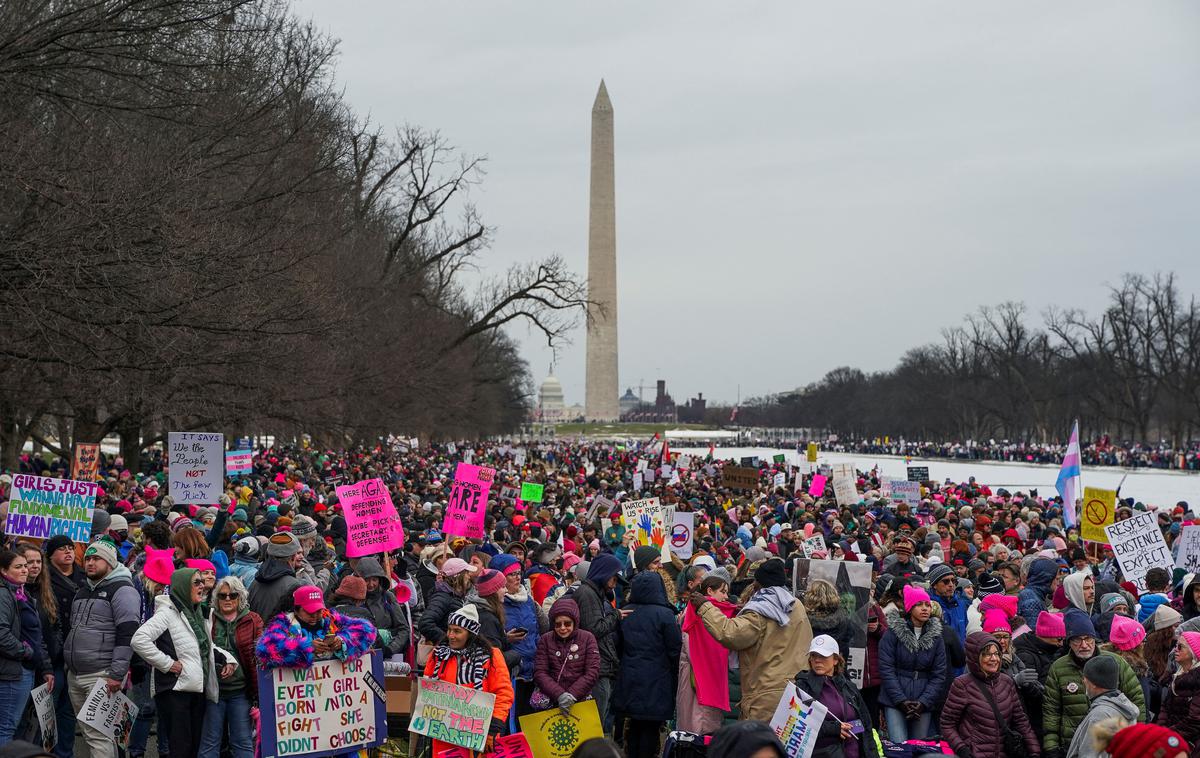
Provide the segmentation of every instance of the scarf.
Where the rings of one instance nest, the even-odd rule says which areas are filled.
[[[446,664],[452,657],[457,662],[456,683],[462,686],[469,686],[477,690],[481,689],[491,658],[491,654],[478,644],[471,644],[461,650],[455,650],[446,645],[440,645],[434,649],[433,654],[436,660],[433,677],[439,679]]]
[[[506,597],[517,603],[522,604],[528,600],[530,596],[528,587],[523,582],[515,593],[510,593],[506,592]]]
[[[193,578],[199,573],[196,569],[184,568],[172,572],[169,594],[170,599],[190,627],[197,641],[206,690],[210,679],[210,668],[208,664],[212,651],[209,633],[204,620],[203,614],[198,604],[194,604],[191,599]]]
[[[769,587],[758,590],[749,600],[740,613],[753,612],[774,621],[782,627],[786,627],[790,620],[790,613],[797,599],[784,587]]]
[[[693,606],[689,604],[685,609],[682,627],[687,636],[688,655],[695,684],[697,702],[701,705],[728,711],[730,706],[728,672],[730,651],[720,644],[708,631]],[[710,600],[726,617],[732,618],[736,611],[736,605],[728,602]]]
[[[27,602],[28,598],[25,592],[25,588],[23,584],[21,585],[15,583],[5,578],[5,581],[13,592],[17,600],[23,602]]]

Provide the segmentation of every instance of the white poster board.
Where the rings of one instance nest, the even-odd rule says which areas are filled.
[[[57,727],[56,714],[54,706],[54,697],[47,684],[43,684],[31,690],[31,697],[40,729],[42,747],[47,751],[51,750],[57,741]],[[65,682],[55,682],[59,686],[67,686]]]
[[[797,688],[793,682],[788,682],[782,697],[769,724],[782,744],[788,758],[810,758],[816,743],[820,728],[828,713],[828,709],[809,694]]]
[[[678,512],[674,512],[673,524],[669,542],[670,546],[670,552],[676,557],[683,561],[687,561],[692,557],[694,550],[694,522],[695,514],[691,512]]]
[[[1188,573],[1200,573],[1200,525],[1194,524],[1193,525],[1183,526],[1179,537],[1176,567],[1182,569]]]
[[[169,493],[176,504],[217,504],[219,496],[223,493],[223,483],[225,474],[224,451],[225,446],[223,433],[169,432],[166,451],[169,481]]]
[[[920,504],[920,483],[903,479],[885,479],[882,488],[882,494],[895,503],[904,503],[914,508]]]
[[[109,695],[105,678],[100,678],[91,689],[82,707],[77,715],[77,720],[110,737],[118,745],[127,746],[130,734],[139,709],[121,692]]]
[[[1145,576],[1150,568],[1163,567],[1170,573],[1175,567],[1175,562],[1157,525],[1157,518],[1152,514],[1143,512],[1105,527],[1105,532],[1125,579],[1135,583],[1140,594],[1146,591]]]
[[[845,507],[855,506],[859,501],[860,497],[856,488],[855,480],[848,477],[835,475],[833,482],[833,487],[836,501],[838,506]]]

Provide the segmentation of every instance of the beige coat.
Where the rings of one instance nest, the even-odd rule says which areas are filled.
[[[738,652],[742,694],[740,710],[742,720],[770,721],[787,685],[799,671],[808,669],[808,651],[813,637],[804,604],[797,599],[791,610],[788,625],[784,627],[754,612],[744,612],[730,619],[711,603],[705,603],[700,612],[703,623],[716,640],[726,647]]]

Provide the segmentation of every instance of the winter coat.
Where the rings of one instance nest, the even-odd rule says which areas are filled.
[[[1051,665],[1045,683],[1043,715],[1044,745],[1046,751],[1066,748],[1079,724],[1087,714],[1089,703],[1082,679],[1082,663],[1076,661],[1072,653],[1060,657]],[[1111,653],[1097,650],[1097,655],[1110,655],[1118,661],[1120,689],[1139,709],[1139,721],[1146,721],[1146,711],[1142,689],[1133,670],[1125,660]]]
[[[516,596],[505,594],[503,601],[505,617],[505,632],[520,629],[526,632],[525,636],[512,643],[512,647],[520,656],[520,669],[517,675],[519,679],[531,680],[535,669],[535,658],[541,625],[539,619],[539,609],[530,595],[527,587],[523,586]]]
[[[426,608],[418,621],[418,630],[427,641],[435,645],[443,642],[446,637],[448,619],[453,612],[462,608],[465,603],[465,598],[456,594],[450,587],[443,582],[438,582],[432,592],[428,597]]]
[[[1161,604],[1169,604],[1170,598],[1164,593],[1148,593],[1139,596],[1137,607],[1137,613],[1136,617],[1139,622],[1144,624],[1147,619],[1151,617]]]
[[[858,688],[843,675],[836,675],[830,678],[819,676],[810,671],[802,671],[795,676],[795,683],[798,688],[820,701],[827,681],[833,686],[856,715],[846,720],[861,720],[864,731],[851,737],[858,742],[858,755],[862,758],[879,758],[879,746],[874,737],[873,731],[874,725],[868,708]],[[840,738],[840,722],[836,719],[827,717],[821,724],[817,737],[818,743],[814,749],[811,758],[841,758],[845,755],[844,744]]]
[[[946,598],[936,593],[932,595],[933,600],[941,606],[943,627],[948,627],[956,633],[960,643],[965,643],[967,632],[967,614],[971,602],[961,590],[956,590],[952,597]]]
[[[22,631],[19,603],[13,591],[5,581],[0,581],[0,681],[17,681],[23,676],[23,662],[31,656],[22,641]]]
[[[506,664],[500,650],[493,647],[491,658],[485,665],[485,671],[480,691],[495,694],[495,700],[492,713],[492,724],[484,726],[490,730],[493,725],[506,722],[514,703],[514,693]],[[438,659],[432,653],[425,665],[423,676],[457,684],[458,661],[453,655],[444,663],[438,673]],[[441,755],[454,746],[437,740],[432,740],[432,755]]]
[[[427,608],[431,599],[437,580],[437,571],[423,562],[415,572],[414,578],[422,595],[424,602]]]
[[[221,649],[210,643],[208,657],[202,661],[199,642],[190,624],[168,594],[155,597],[155,611],[153,616],[132,635],[132,649],[156,670],[153,680],[152,693],[167,691],[201,693],[212,703],[219,700],[219,683],[217,672],[229,663],[240,665],[237,658],[232,652]],[[169,670],[176,660],[182,662],[182,670],[176,675]]]
[[[28,654],[23,663],[24,668],[34,671],[34,682],[40,682],[45,675],[53,673],[45,635],[43,629],[43,615],[40,611],[36,595],[36,586],[27,584],[24,588],[26,600],[16,599],[15,593],[5,580],[0,582],[13,595],[19,614],[20,637],[24,643]]]
[[[251,588],[256,578],[260,564],[256,561],[243,558],[236,555],[230,567],[230,574],[240,579],[248,591]]]
[[[731,619],[712,603],[705,603],[700,609],[700,616],[710,634],[725,647],[738,652],[741,689],[740,715],[743,719],[770,721],[787,684],[793,680],[797,672],[808,670],[808,651],[813,636],[807,612],[802,602],[795,600],[788,616],[788,622],[784,627],[772,619],[745,608]]]
[[[918,638],[910,621],[898,612],[887,612],[888,629],[879,643],[879,669],[882,681],[880,704],[895,707],[905,701],[919,701],[927,711],[932,711],[941,698],[947,679],[948,664],[941,621],[931,616]]]
[[[294,571],[285,561],[274,558],[268,558],[260,565],[253,584],[249,589],[249,607],[263,619],[273,619],[291,605],[292,596],[296,589],[302,586]]]
[[[814,637],[824,634],[830,636],[837,642],[841,656],[846,661],[850,660],[849,649],[854,634],[854,630],[849,614],[840,606],[829,614],[818,613],[812,610],[808,610],[808,617]]]
[[[1021,703],[1016,685],[1008,675],[998,672],[987,676],[983,671],[978,657],[988,643],[995,644],[995,638],[985,632],[974,632],[968,638],[965,645],[967,672],[953,680],[939,718],[940,733],[957,755],[970,755],[974,758],[1005,758],[1002,724],[1022,737],[1030,756],[1040,754],[1041,748]],[[1002,719],[998,723],[989,701],[980,688],[981,683],[990,693]]]
[[[378,631],[387,629],[391,638],[386,645],[381,648],[387,657],[402,653],[407,649],[409,641],[409,626],[405,612],[391,590],[391,580],[374,557],[363,557],[358,564],[355,572],[363,579],[374,578],[379,580],[379,588],[366,594],[365,607],[370,613],[370,619]]]
[[[637,720],[664,721],[674,718],[676,685],[681,647],[681,632],[675,620],[674,607],[669,603],[662,578],[656,572],[643,572],[634,577],[631,587],[629,608],[633,611],[621,624],[622,630],[621,660],[614,688],[612,707],[614,712]]]
[[[1190,671],[1176,676],[1172,679],[1166,689],[1162,707],[1156,719],[1157,724],[1177,731],[1192,747],[1191,758],[1200,758],[1200,668],[1194,666]]]
[[[66,638],[71,628],[71,610],[75,596],[79,590],[86,582],[86,574],[77,566],[73,566],[72,575],[63,575],[47,558],[43,571],[43,577],[49,574],[51,581],[51,589],[57,603],[58,615],[58,622],[56,630],[60,647],[65,644]]]
[[[511,646],[499,617],[486,600],[478,596],[472,589],[467,598],[467,602],[472,604],[476,608],[480,621],[480,630],[479,635],[484,638],[495,647],[506,653],[505,658],[511,669],[516,663],[518,659],[515,654],[511,655],[507,654]]]
[[[119,565],[93,586],[89,579],[77,592],[71,607],[71,627],[64,646],[64,661],[70,671],[77,674],[103,673],[112,679],[123,680],[128,671],[132,650],[130,642],[141,621],[141,595],[133,585],[131,573],[126,567]]]
[[[1054,561],[1046,558],[1040,558],[1033,561],[1028,572],[1025,588],[1018,593],[1018,614],[1032,625],[1036,623],[1037,616],[1040,612],[1049,608],[1050,588],[1059,570],[1058,564]]]
[[[1177,608],[1181,613],[1185,621],[1193,619],[1200,615],[1200,609],[1195,602],[1193,588],[1200,585],[1200,573],[1196,573],[1185,585],[1179,598],[1179,607]]]
[[[592,633],[596,640],[601,659],[600,676],[612,678],[617,675],[619,664],[620,616],[608,600],[607,591],[592,581],[584,579],[573,596],[578,605],[579,613],[579,627]]]
[[[867,612],[868,630],[867,635],[866,664],[863,676],[864,680],[863,689],[879,687],[882,681],[878,665],[878,655],[879,643],[887,629],[887,625],[883,608],[877,603],[872,603]],[[877,623],[876,630],[870,631],[870,623]]]
[[[234,629],[235,650],[230,651],[237,657],[237,662],[242,668],[245,681],[245,693],[251,705],[258,705],[257,661],[254,654],[255,646],[264,629],[263,620],[251,610],[237,619]],[[209,625],[210,639],[216,639],[215,629],[217,621],[215,612],[210,616]]]
[[[255,645],[255,656],[262,668],[310,668],[316,658],[312,637],[300,627],[294,613],[277,615],[267,627]],[[334,634],[342,639],[342,644],[333,655],[343,661],[358,657],[369,651],[376,638],[375,628],[369,621],[350,617],[331,611],[331,625]]]
[[[1045,683],[1051,666],[1059,656],[1059,646],[1041,641],[1034,633],[1030,632],[1013,640],[1014,655],[1020,660],[1024,668],[1033,668],[1037,673],[1037,682],[1019,687],[1019,691],[1027,714],[1036,735],[1041,739],[1044,734],[1043,721],[1044,693]]]
[[[1128,722],[1137,721],[1139,709],[1124,694],[1117,690],[1109,690],[1090,700],[1088,712],[1076,728],[1066,754],[1066,758],[1097,758],[1101,755],[1107,755],[1096,750],[1092,731],[1095,726],[1106,719],[1118,717]]]
[[[537,642],[533,669],[535,685],[554,703],[563,692],[569,692],[579,701],[589,697],[600,676],[601,664],[599,648],[592,633],[580,628],[578,607],[573,600],[567,599],[556,602],[551,611],[551,618],[565,614],[576,620],[575,630],[565,641],[552,631],[542,635]]]

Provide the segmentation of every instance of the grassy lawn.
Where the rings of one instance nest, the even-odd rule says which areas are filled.
[[[633,422],[629,423],[576,423],[560,424],[555,426],[555,431],[558,436],[571,435],[601,435],[639,437],[649,437],[657,433],[662,433],[669,429],[711,430],[717,428],[708,425],[661,423],[646,423]]]

